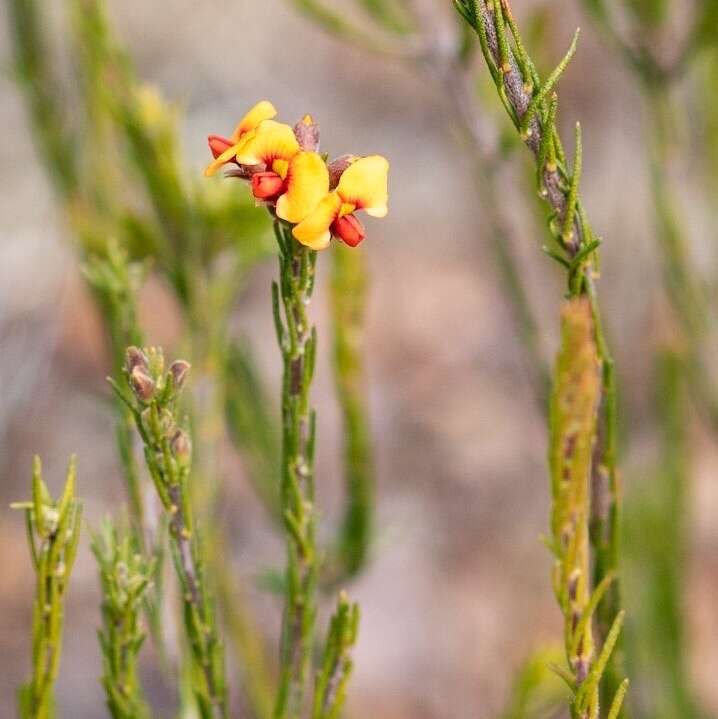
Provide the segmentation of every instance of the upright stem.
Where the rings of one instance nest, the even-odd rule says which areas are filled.
[[[199,677],[196,678],[195,693],[202,719],[223,719],[227,716],[226,693],[224,682],[224,666],[222,645],[217,634],[213,607],[205,584],[198,540],[193,524],[190,498],[188,494],[188,476],[182,469],[176,470],[176,463],[171,462],[169,443],[166,438],[156,441],[162,432],[160,425],[161,420],[157,405],[152,405],[150,414],[151,434],[154,440],[150,446],[157,456],[163,457],[162,464],[166,490],[165,507],[168,512],[170,541],[175,567],[181,586],[185,625],[188,641]]]
[[[600,688],[602,695],[612,696],[616,714],[609,710],[609,716],[618,716],[625,692],[626,682],[618,683],[613,651],[618,640],[622,618],[617,584],[614,575],[618,553],[617,517],[620,497],[616,458],[616,391],[614,369],[603,331],[595,282],[596,250],[600,244],[592,230],[580,198],[581,154],[580,126],[576,127],[576,154],[570,171],[556,125],[558,97],[553,89],[576,50],[576,36],[565,56],[546,80],[542,81],[522,42],[508,0],[453,0],[456,8],[478,35],[483,55],[508,115],[535,159],[539,193],[551,209],[550,230],[558,250],[548,248],[548,253],[566,269],[569,296],[586,308],[590,316],[591,343],[602,372],[596,447],[590,462],[591,524],[590,540],[593,551],[593,600],[580,609],[585,627],[581,634],[576,634],[580,643],[587,630],[594,610],[604,620],[597,623],[599,638],[603,648],[598,658],[583,646],[583,663],[574,667],[577,690],[574,713],[599,706],[592,694]],[[599,681],[605,672],[606,682]]]
[[[190,364],[177,360],[165,372],[162,351],[154,348],[147,350],[149,357],[137,348],[128,348],[126,372],[134,397],[129,397],[117,383],[111,382],[115,393],[131,410],[144,445],[145,461],[164,509],[169,531],[169,542],[180,587],[184,625],[191,662],[189,676],[199,716],[203,719],[227,719],[227,692],[224,677],[224,652],[218,633],[213,601],[208,588],[204,571],[203,552],[194,523],[189,486],[191,471],[191,441],[177,422],[177,400]]]
[[[55,713],[54,689],[59,670],[62,642],[64,611],[64,597],[76,555],[81,525],[82,507],[75,497],[76,471],[75,457],[71,458],[64,490],[60,500],[53,500],[43,480],[40,459],[35,457],[33,469],[32,501],[13,504],[12,508],[25,509],[28,539],[36,575],[36,591],[33,613],[32,670],[31,680],[20,688],[18,695],[18,715],[23,719],[54,719]]]
[[[300,716],[310,663],[315,615],[315,595],[317,579],[317,554],[315,542],[314,467],[315,414],[309,403],[309,392],[313,375],[316,352],[316,331],[310,324],[307,309],[313,290],[316,253],[300,244],[293,237],[289,228],[277,220],[274,226],[279,248],[280,283],[273,283],[273,301],[275,324],[283,361],[282,406],[282,456],[281,501],[287,538],[286,600],[283,621],[280,682],[274,713],[276,719],[294,719]]]

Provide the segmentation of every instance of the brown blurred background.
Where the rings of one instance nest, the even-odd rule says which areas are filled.
[[[547,527],[546,429],[531,392],[520,344],[495,278],[469,161],[452,136],[452,118],[438,91],[409,68],[345,45],[313,26],[279,0],[178,0],[162,3],[111,0],[109,11],[141,74],[184,108],[184,147],[198,174],[207,160],[206,133],[227,131],[256,99],[270,98],[288,119],[311,111],[322,125],[323,147],[331,153],[383,153],[391,160],[390,213],[384,222],[370,222],[366,250],[372,270],[367,352],[378,477],[378,532],[371,566],[350,589],[364,613],[349,704],[353,717],[376,715],[384,719],[494,718],[503,706],[513,670],[533,648],[560,639],[561,621],[550,590],[550,555],[538,539]],[[18,90],[6,71],[0,79],[0,418],[0,504],[26,497],[32,453],[42,454],[52,489],[57,490],[70,452],[80,453],[80,488],[90,525],[124,500],[115,459],[111,413],[98,398],[108,396],[103,380],[109,369],[99,325],[34,149]],[[584,25],[578,56],[561,83],[562,121],[568,131],[579,117],[584,129],[584,195],[595,229],[605,238],[600,292],[619,369],[626,436],[622,461],[625,483],[643,480],[655,453],[652,413],[653,348],[664,315],[646,191],[642,111],[633,85],[571,1],[550,4],[553,21],[544,47],[549,61],[560,58],[576,25]],[[718,546],[717,447],[695,421],[691,499],[689,581],[686,592],[691,678],[706,708],[718,713]],[[3,508],[0,518],[0,717],[13,715],[14,689],[29,670],[32,577],[21,516]],[[70,590],[59,697],[60,714],[69,719],[104,716],[95,630],[99,623],[97,570],[84,543]],[[523,156],[520,151],[502,174],[500,188],[520,242],[517,249],[541,322],[546,356],[554,353],[561,291],[559,271],[540,251],[542,241],[526,209]],[[277,636],[280,603],[255,588],[255,577],[267,567],[281,565],[283,552],[232,456],[223,460],[232,479],[231,512],[236,512],[236,558],[269,637]],[[315,394],[319,415],[318,493],[327,523],[336,521],[340,499],[337,418],[326,362],[320,365]],[[279,372],[268,300],[272,265],[256,278],[235,319],[256,343],[268,379]],[[699,261],[713,264],[711,208],[693,190],[689,162],[675,171]],[[150,342],[171,346],[176,341],[175,310],[162,286],[150,282],[142,297],[143,320]],[[320,277],[316,308],[320,338],[327,319]],[[52,3],[57,43],[63,39],[62,3]],[[4,22],[0,39],[3,68],[11,63]],[[489,124],[506,123],[487,94]],[[517,15],[525,17],[538,2],[515,3]],[[690,142],[690,123],[680,129]],[[448,1],[444,21],[453,21]]]

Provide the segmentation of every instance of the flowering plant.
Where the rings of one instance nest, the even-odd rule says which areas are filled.
[[[362,157],[344,155],[328,163],[319,153],[319,128],[311,115],[305,115],[294,127],[274,121],[277,111],[269,101],[261,101],[252,108],[237,125],[230,138],[209,134],[208,142],[214,158],[204,173],[212,176],[220,167],[234,164],[227,176],[249,180],[253,197],[267,205],[274,217],[294,225],[292,235],[299,242],[315,251],[326,248],[334,236],[353,248],[365,238],[365,229],[354,213],[361,210],[374,217],[384,217],[387,212],[387,187],[389,163],[384,157],[377,155]]]

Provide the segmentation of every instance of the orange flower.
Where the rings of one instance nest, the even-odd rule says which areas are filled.
[[[294,237],[303,244],[315,250],[327,248],[333,234],[350,246],[357,246],[364,238],[365,234],[363,226],[353,213],[359,210],[365,210],[370,216],[382,217],[387,214],[388,188],[387,190],[389,162],[383,157],[376,155],[355,159],[342,174],[335,190],[326,194],[316,206],[293,230]]]

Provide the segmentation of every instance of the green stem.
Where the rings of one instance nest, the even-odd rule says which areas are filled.
[[[591,535],[594,569],[593,586],[603,586],[615,572],[618,553],[617,518],[620,498],[616,459],[616,392],[614,368],[604,335],[594,278],[598,242],[588,221],[579,193],[581,158],[580,129],[576,133],[576,154],[573,171],[569,173],[564,150],[555,125],[557,100],[553,87],[575,51],[576,36],[565,57],[540,88],[533,63],[526,53],[508,4],[498,0],[455,0],[456,9],[476,31],[499,94],[511,119],[536,161],[539,192],[551,209],[550,232],[559,250],[548,253],[566,268],[569,297],[587,298],[596,353],[602,372],[598,439],[592,461],[591,478],[593,525]],[[598,615],[610,617],[610,626],[614,626],[620,602],[616,581],[598,604]],[[615,655],[609,654],[606,658],[607,665],[602,690],[615,696],[620,686]],[[600,643],[606,645],[612,633],[604,622],[597,622]],[[583,665],[576,676],[579,683],[586,678]],[[509,43],[509,30],[514,41],[513,47]],[[594,659],[590,653],[586,655],[590,664]]]
[[[296,241],[287,226],[275,220],[275,231],[279,246],[280,282],[273,287],[276,326],[283,360],[282,407],[282,463],[281,496],[287,540],[286,601],[283,620],[280,680],[274,712],[275,719],[296,719],[301,715],[312,650],[318,561],[315,540],[314,471],[315,415],[309,404],[309,394],[314,368],[316,348],[316,332],[310,325],[307,309],[313,289],[316,254]]]
[[[224,650],[218,635],[214,604],[209,591],[204,569],[203,553],[194,524],[189,485],[191,470],[191,445],[188,437],[177,425],[177,401],[183,378],[177,387],[171,369],[165,373],[161,350],[147,350],[149,357],[135,347],[128,351],[128,362],[134,362],[127,371],[130,380],[133,365],[145,380],[141,389],[129,382],[137,401],[128,398],[116,383],[112,385],[115,392],[132,410],[138,430],[145,446],[145,460],[165,512],[169,530],[169,543],[181,592],[184,625],[191,663],[190,679],[198,712],[202,719],[227,719],[227,695],[224,677]]]
[[[33,609],[32,673],[30,681],[21,687],[18,696],[18,714],[23,719],[55,719],[54,689],[60,667],[64,614],[64,596],[75,559],[81,526],[82,506],[75,498],[76,462],[74,456],[70,462],[62,497],[56,501],[52,499],[43,480],[40,459],[35,457],[33,471],[32,500],[11,505],[14,509],[25,509],[29,543],[36,575],[36,591]]]

